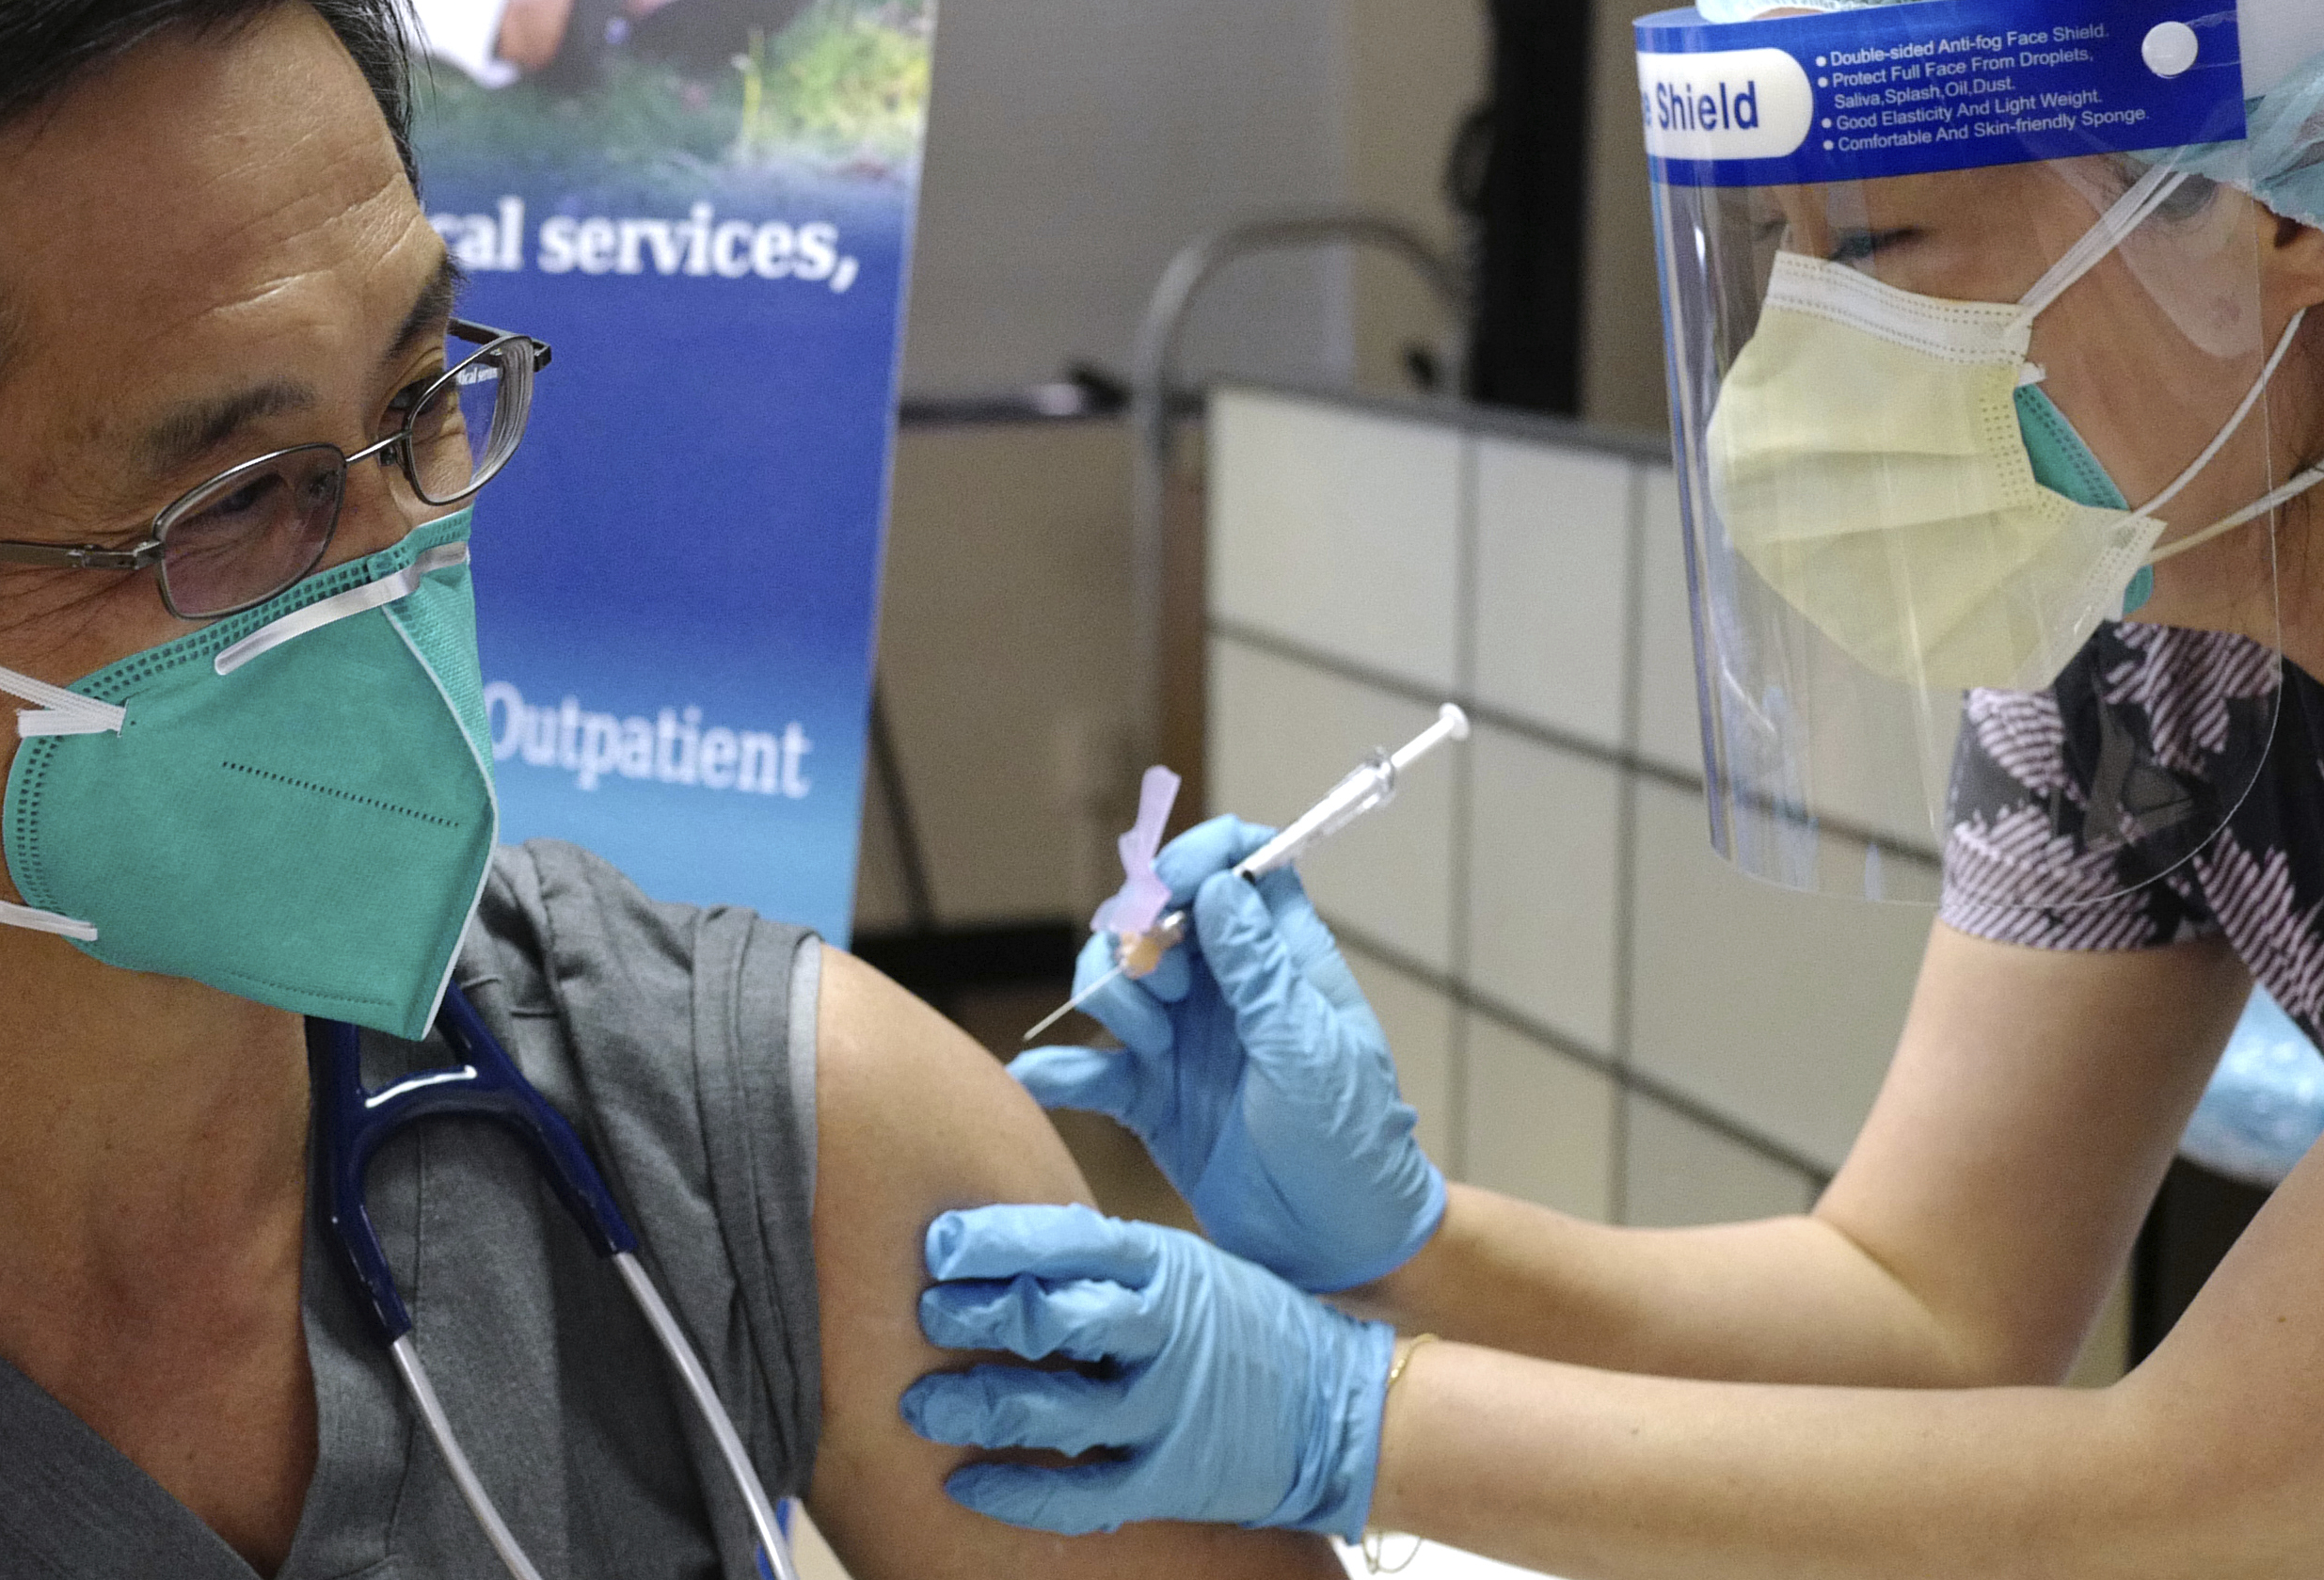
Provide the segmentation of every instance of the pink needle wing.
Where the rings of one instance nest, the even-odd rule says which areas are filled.
[[[1092,931],[1107,931],[1125,935],[1144,933],[1157,921],[1168,905],[1169,890],[1154,874],[1154,862],[1160,848],[1163,833],[1182,783],[1180,776],[1163,765],[1151,766],[1143,775],[1138,821],[1117,842],[1126,879],[1119,891],[1100,907],[1092,920]]]

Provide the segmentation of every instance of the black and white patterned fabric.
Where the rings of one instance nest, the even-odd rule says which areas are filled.
[[[2105,627],[2046,693],[1971,692],[1953,773],[1941,918],[1961,932],[2004,943],[2060,950],[2136,950],[2223,934],[2262,985],[2314,1040],[2324,1023],[2324,685],[2261,645],[2234,636],[2130,624]]]

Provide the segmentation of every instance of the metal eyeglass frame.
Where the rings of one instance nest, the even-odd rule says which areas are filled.
[[[550,365],[551,348],[546,342],[454,318],[447,326],[448,334],[480,348],[424,385],[396,433],[352,454],[326,441],[287,447],[238,463],[183,493],[152,519],[146,541],[128,549],[0,540],[0,563],[68,569],[135,571],[164,564],[169,530],[191,503],[240,473],[257,471],[293,455],[327,450],[340,455],[340,497],[333,504],[332,518],[311,558],[297,572],[263,594],[231,608],[190,614],[180,609],[169,593],[167,572],[156,579],[161,598],[172,616],[205,620],[227,616],[262,604],[312,571],[329,551],[343,505],[344,477],[359,461],[398,457],[405,479],[422,504],[451,505],[474,495],[503,469],[521,442],[523,426],[501,461],[447,498],[433,498],[420,478],[411,442],[416,420],[441,392],[456,389],[464,372],[508,343],[522,343],[531,348],[533,374]],[[525,417],[529,419],[530,387],[528,382]]]

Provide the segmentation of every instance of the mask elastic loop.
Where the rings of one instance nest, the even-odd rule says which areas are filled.
[[[2305,308],[2295,314],[2256,381],[2231,418],[2204,452],[2163,491],[2133,514],[2133,519],[2150,519],[2173,501],[2206,469],[2236,433],[2270,386],[2274,376],[2291,350],[2306,315]],[[2212,535],[2252,519],[2249,514],[2205,531]],[[2199,541],[2202,534],[2173,546],[2164,553],[2173,553]],[[2163,555],[2157,554],[2145,562],[2151,565]]]
[[[408,567],[291,612],[220,651],[213,661],[215,674],[224,677],[265,652],[315,630],[408,597],[427,574],[467,563],[470,555],[466,542],[441,544],[420,553]]]
[[[98,928],[93,924],[39,909],[0,902],[0,925],[56,934],[88,942],[97,942],[100,936]]]
[[[125,720],[126,710],[6,669],[0,669],[0,693],[40,705],[16,713],[19,739],[51,736],[119,733]],[[0,925],[93,942],[99,939],[99,930],[94,924],[56,913],[0,901]]]
[[[2324,464],[2300,472],[2283,487],[2243,510],[2204,530],[2152,552],[2145,563],[2152,566],[2189,551],[2272,512],[2324,482]]]
[[[2191,177],[2191,173],[2157,164],[2136,182],[2019,301],[2020,311],[2012,327],[2029,329],[2035,319],[2109,256]]]
[[[38,704],[37,709],[18,710],[16,731],[20,739],[120,732],[127,710],[7,669],[0,669],[0,693]]]

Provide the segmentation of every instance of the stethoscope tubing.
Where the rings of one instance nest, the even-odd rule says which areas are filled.
[[[460,1444],[417,1349],[411,1320],[364,1203],[369,1161],[395,1130],[429,1118],[489,1118],[518,1137],[599,1256],[612,1262],[713,1438],[755,1528],[758,1570],[765,1580],[797,1580],[774,1506],[695,1350],[637,1255],[638,1240],[571,1125],[525,1078],[456,986],[448,984],[436,1026],[463,1064],[413,1075],[375,1093],[360,1082],[360,1031],[344,1022],[309,1021],[309,1051],[313,1097],[318,1212],[353,1289],[470,1508],[514,1580],[544,1580],[502,1518]]]
[[[702,1363],[634,1253],[619,1253],[611,1259],[661,1342],[665,1354],[680,1376],[726,1463],[731,1477],[744,1498],[760,1543],[762,1561],[772,1560],[775,1580],[795,1580],[775,1508],[748,1457],[747,1452]]]

